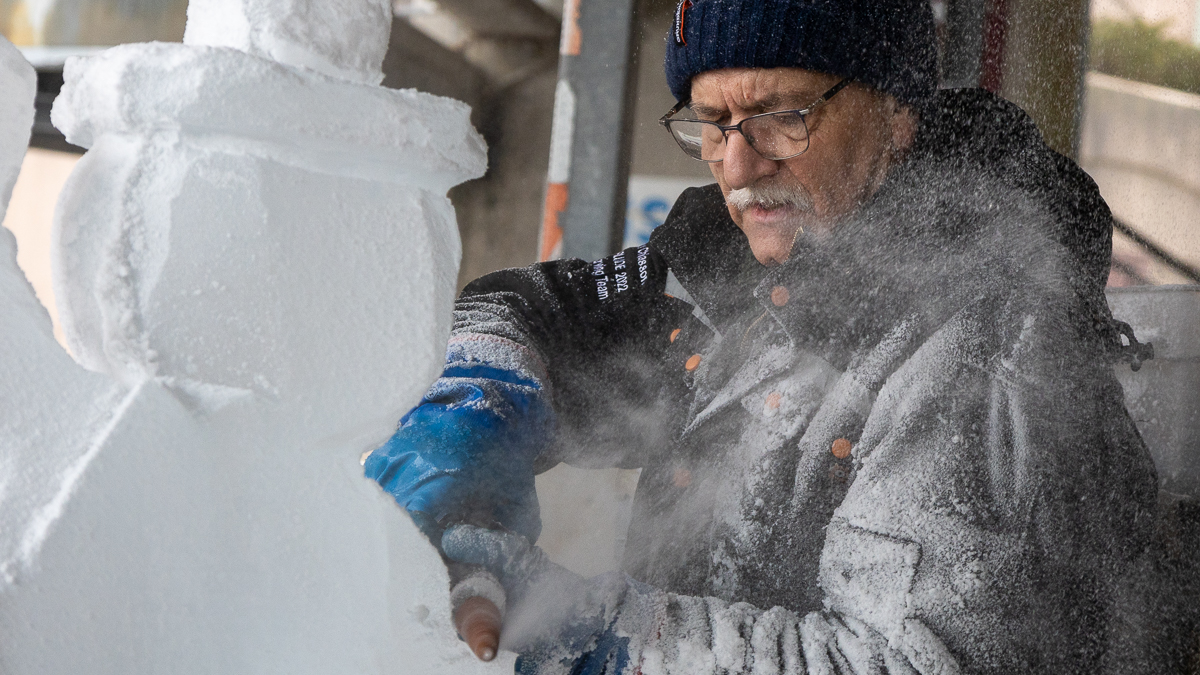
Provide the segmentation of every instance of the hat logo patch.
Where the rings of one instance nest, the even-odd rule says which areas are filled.
[[[686,46],[687,42],[684,33],[685,12],[693,6],[693,0],[680,0],[675,13],[674,32],[675,41],[677,45]]]

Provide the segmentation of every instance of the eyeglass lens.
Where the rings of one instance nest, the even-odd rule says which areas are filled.
[[[808,147],[808,132],[803,116],[792,110],[746,118],[740,126],[741,132],[753,149],[765,158],[773,160],[784,159],[803,153]],[[715,123],[697,120],[674,119],[669,121],[669,129],[682,149],[692,157],[708,162],[723,161],[727,133]]]

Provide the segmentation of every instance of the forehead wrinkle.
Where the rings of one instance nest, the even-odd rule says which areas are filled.
[[[807,106],[829,87],[822,88],[818,83],[791,83],[766,69],[756,69],[752,72],[718,80],[712,87],[725,105],[719,107],[695,101],[689,106],[698,115],[719,117],[731,111],[754,113]]]

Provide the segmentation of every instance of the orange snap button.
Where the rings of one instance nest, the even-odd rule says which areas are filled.
[[[847,457],[851,454],[852,446],[851,442],[844,438],[839,438],[832,442],[831,451],[834,456],[839,459],[843,459]]]
[[[779,391],[770,392],[766,398],[765,407],[770,410],[775,410],[779,408],[781,402],[782,396]]]
[[[669,340],[672,344],[676,340],[681,331],[681,328],[676,328],[670,333]]]
[[[673,475],[673,485],[680,488],[684,488],[691,484],[692,478],[692,474],[688,469],[682,468],[676,468]]]
[[[790,298],[790,294],[788,290],[785,286],[780,285],[773,288],[770,294],[771,302],[776,306],[781,307],[787,304]]]
[[[685,370],[690,372],[695,370],[699,365],[701,361],[701,356],[698,354],[694,354],[686,361],[685,366]]]

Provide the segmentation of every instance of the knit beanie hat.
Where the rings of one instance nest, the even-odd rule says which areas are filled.
[[[665,68],[668,85],[678,101],[689,97],[692,77],[708,70],[737,67],[795,67],[852,78],[909,103],[920,105],[932,96],[939,80],[935,29],[929,0],[680,0],[667,44]]]

